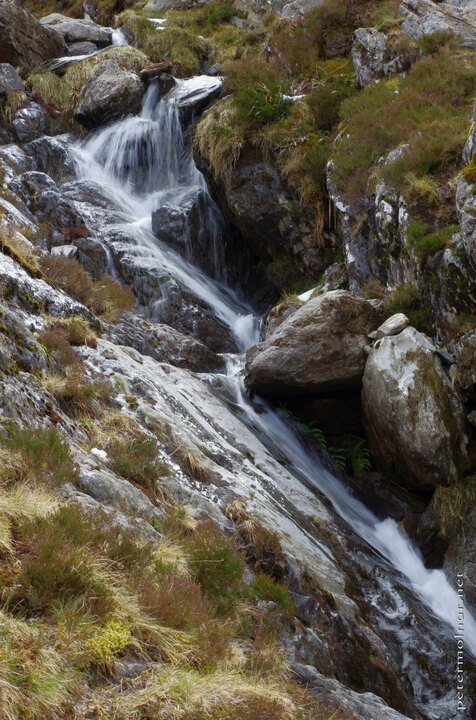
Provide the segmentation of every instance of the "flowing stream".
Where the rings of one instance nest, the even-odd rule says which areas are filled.
[[[326,469],[304,446],[290,423],[265,403],[259,400],[250,401],[245,392],[243,381],[244,351],[258,341],[260,322],[245,301],[222,283],[205,275],[168,246],[158,241],[151,230],[151,214],[167,201],[180,209],[183,199],[195,191],[208,194],[204,178],[195,166],[189,143],[184,140],[180,107],[184,97],[210,82],[210,78],[195,78],[188,81],[177,81],[177,88],[161,100],[157,85],[151,83],[145,97],[141,114],[100,130],[74,151],[81,178],[99,184],[103,193],[120,210],[120,220],[115,219],[115,227],[127,227],[128,235],[134,238],[138,256],[150,259],[206,305],[217,318],[228,327],[235,339],[240,353],[229,358],[227,376],[222,381],[245,417],[246,423],[270,445],[278,449],[297,478],[327,497],[338,515],[367,543],[405,578],[407,586],[427,605],[429,617],[434,615],[449,626],[446,632],[448,638],[457,627],[458,596],[447,580],[442,570],[426,570],[421,555],[392,519],[381,521],[361,502],[352,495],[343,482]],[[464,622],[465,646],[476,659],[476,622],[466,609]],[[210,198],[211,215],[208,220],[212,234],[214,205]]]

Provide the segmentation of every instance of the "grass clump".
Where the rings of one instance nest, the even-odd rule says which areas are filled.
[[[113,392],[113,385],[109,380],[101,378],[91,379],[87,376],[84,368],[80,363],[71,367],[66,374],[53,374],[46,378],[43,383],[46,389],[54,396],[62,410],[69,415],[76,418],[83,415],[94,417],[99,417],[108,403]]]
[[[422,298],[418,287],[413,283],[398,285],[391,294],[389,300],[389,310],[391,314],[404,313],[409,319],[412,326],[421,331],[426,332],[430,332],[432,327],[428,308]]]
[[[56,487],[68,482],[76,482],[79,476],[77,466],[73,460],[68,444],[55,428],[26,428],[13,431],[6,442],[6,450],[10,452],[10,465],[5,457],[1,476],[3,480],[16,481],[23,481],[30,480],[44,485]]]
[[[46,278],[51,284],[67,293],[74,299],[90,308],[92,312],[107,322],[116,322],[126,312],[133,308],[135,301],[131,287],[123,285],[108,275],[103,275],[100,280],[94,281],[89,274],[85,271],[77,260],[61,255],[44,255],[40,261],[41,268]]]
[[[452,225],[444,227],[434,232],[429,232],[428,224],[414,220],[409,223],[407,231],[409,246],[422,258],[432,255],[436,252],[445,248],[449,243],[454,235],[458,230],[458,226]]]
[[[353,97],[345,100],[341,106],[344,132],[336,145],[334,156],[335,164],[338,169],[338,181],[344,193],[351,199],[358,200],[365,192],[371,170],[378,159],[401,145],[403,149],[392,162],[381,164],[372,174],[382,178],[404,192],[406,180],[410,174],[419,179],[429,176],[438,179],[457,167],[466,138],[468,122],[471,109],[470,102],[475,90],[475,58],[464,51],[451,51],[443,46],[436,53],[417,62],[405,77],[385,80],[372,84]]]
[[[265,574],[257,574],[253,580],[252,587],[259,599],[276,603],[286,615],[294,615],[294,603],[288,589],[284,586],[278,583],[272,578]]]
[[[141,432],[131,438],[122,438],[116,435],[106,447],[112,470],[121,476],[153,492],[157,491],[157,485],[164,474],[164,466],[159,460],[156,439]]]

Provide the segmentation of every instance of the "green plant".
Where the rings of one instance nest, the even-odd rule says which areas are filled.
[[[286,96],[286,92],[282,83],[272,82],[263,82],[255,86],[246,86],[242,88],[234,95],[233,100],[237,118],[239,122],[245,122],[252,127],[257,127],[283,119],[289,115],[292,107],[292,100]]]
[[[362,440],[355,443],[348,443],[345,448],[346,452],[347,461],[350,466],[353,477],[359,478],[366,472],[372,469],[369,450],[365,447],[364,440]]]
[[[430,506],[430,517],[432,525],[437,528],[440,535],[447,540],[454,538],[461,524],[476,501],[476,475],[465,478],[460,482],[455,483],[448,487],[439,486],[435,491]]]
[[[104,626],[99,628],[90,639],[88,643],[88,649],[92,663],[106,670],[111,670],[117,657],[131,644],[131,629],[119,621],[111,619]]]
[[[259,599],[269,601],[275,602],[286,615],[292,616],[295,610],[293,601],[288,589],[266,574],[257,574],[253,580],[252,587]]]
[[[408,224],[407,235],[410,247],[415,250],[419,256],[424,257],[431,255],[447,246],[453,236],[458,229],[458,226],[452,225],[444,227],[434,232],[428,232],[428,224],[413,220]]]
[[[470,163],[463,168],[463,175],[465,179],[468,183],[476,184],[476,152],[472,157]]]

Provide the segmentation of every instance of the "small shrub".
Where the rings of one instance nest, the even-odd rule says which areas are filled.
[[[417,45],[424,55],[433,55],[438,52],[441,47],[453,43],[455,39],[455,35],[452,31],[438,30],[432,33],[424,35],[418,40]]]
[[[252,586],[258,598],[262,600],[271,601],[276,603],[286,615],[293,615],[295,610],[293,601],[288,589],[284,586],[278,583],[269,576],[265,574],[258,574],[253,581]]]
[[[141,578],[139,586],[139,595],[141,607],[151,616],[155,618],[165,625],[181,630],[197,628],[212,616],[213,610],[197,581],[185,576],[171,573],[161,574],[158,582],[151,578]]]
[[[73,350],[67,337],[67,334],[63,328],[54,324],[48,326],[39,334],[38,339],[41,344],[45,346],[50,356],[56,364],[63,368],[76,365],[80,363],[80,359],[77,353]]]
[[[357,90],[356,84],[344,77],[332,77],[306,97],[306,102],[309,107],[312,114],[313,120],[317,129],[327,132],[331,131],[339,120],[340,114],[340,106],[345,99],[351,97]]]
[[[375,279],[372,279],[362,286],[362,291],[364,298],[369,299],[384,299],[386,292],[385,287],[380,281]]]
[[[213,27],[221,23],[225,23],[230,22],[237,14],[232,0],[222,0],[219,2],[211,5],[208,11],[208,23]]]
[[[100,415],[104,405],[108,404],[113,391],[112,383],[105,379],[98,379],[92,380],[88,379],[82,366],[73,366],[65,377],[58,375],[53,375],[46,379],[44,383],[46,388],[53,394],[62,410],[74,418],[83,415],[95,417]]]
[[[222,615],[229,613],[235,608],[240,598],[243,586],[242,580],[244,569],[243,563],[237,554],[232,542],[224,537],[216,525],[210,520],[201,523],[187,542],[191,557],[190,561],[192,570],[196,579],[212,604],[217,614]]]

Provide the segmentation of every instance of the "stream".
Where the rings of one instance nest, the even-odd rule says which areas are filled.
[[[201,219],[212,247],[216,244],[215,234],[221,223],[219,212],[209,195],[205,181],[193,162],[190,140],[183,133],[182,110],[197,93],[208,91],[216,78],[203,77],[177,81],[176,87],[164,98],[160,98],[157,84],[151,83],[145,96],[141,113],[99,130],[80,145],[72,145],[79,180],[97,185],[115,211],[80,206],[89,226],[107,249],[111,273],[118,275],[117,260],[126,256],[133,273],[136,288],[145,278],[159,275],[165,279],[142,305],[143,310],[152,320],[165,322],[164,315],[171,282],[182,288],[202,306],[225,327],[235,342],[238,352],[227,354],[227,373],[205,378],[238,414],[240,419],[297,481],[323,498],[352,534],[358,536],[360,545],[379,568],[377,585],[368,600],[374,608],[376,621],[385,634],[393,636],[399,654],[401,671],[412,683],[416,703],[423,716],[441,720],[455,717],[455,672],[446,670],[446,686],[430,691],[422,668],[413,667],[411,648],[423,636],[434,654],[428,663],[441,665],[441,676],[456,653],[453,636],[457,628],[458,596],[441,570],[428,570],[418,550],[390,518],[381,521],[352,494],[342,479],[332,474],[318,456],[306,446],[292,422],[258,398],[249,399],[243,382],[245,351],[258,342],[261,322],[243,297],[225,285],[218,254],[213,279],[192,265],[180,254],[157,238],[152,231],[152,214],[165,205],[178,211],[194,196],[204,198],[206,212]],[[466,609],[464,615],[465,650],[476,658],[476,622]]]

